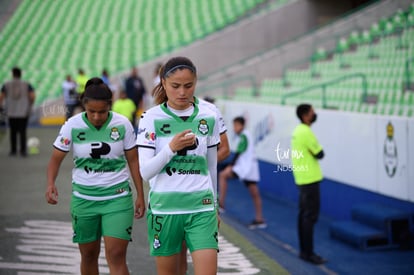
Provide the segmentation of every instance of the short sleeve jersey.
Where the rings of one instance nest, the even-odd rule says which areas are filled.
[[[105,200],[128,195],[130,194],[129,181],[129,174],[124,151],[132,149],[136,147],[134,130],[130,122],[123,116],[113,112],[109,112],[109,116],[106,122],[98,129],[90,123],[86,116],[85,111],[72,117],[63,125],[58,136],[53,145],[56,149],[67,152],[73,149],[73,157],[74,167],[72,173],[72,190],[74,196],[88,200],[98,201]]]
[[[300,185],[313,183],[316,182],[321,181],[323,177],[322,172],[320,165],[318,161],[315,157],[321,150],[322,152],[322,147],[319,143],[316,137],[309,126],[302,123],[295,128],[292,136],[291,147],[292,152],[291,156],[292,164],[292,169],[296,184]]]
[[[191,129],[196,136],[197,141],[195,145],[177,152],[172,158],[161,170],[158,174],[149,180],[150,185],[149,200],[151,211],[155,214],[178,214],[210,211],[214,209],[214,201],[213,184],[208,167],[207,158],[207,149],[218,145],[220,140],[216,114],[207,108],[194,104],[194,110],[191,116],[184,120],[169,110],[166,104],[161,104],[150,109],[143,114],[140,120],[139,128],[137,138],[137,146],[142,147],[151,148],[155,150],[154,155],[158,154],[165,146],[169,146],[169,143],[176,134],[188,129]]]

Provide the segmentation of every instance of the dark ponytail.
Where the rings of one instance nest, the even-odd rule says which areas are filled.
[[[87,103],[89,99],[90,100],[94,100],[105,101],[110,105],[112,104],[112,92],[109,87],[105,84],[101,78],[97,77],[93,77],[86,82],[85,87],[85,91],[81,94],[80,99],[83,105]]]

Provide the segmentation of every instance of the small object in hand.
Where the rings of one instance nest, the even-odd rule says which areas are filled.
[[[196,135],[194,133],[190,132],[186,134],[185,133],[185,137],[190,137],[188,136],[193,137]]]

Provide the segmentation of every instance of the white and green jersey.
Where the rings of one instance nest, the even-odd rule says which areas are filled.
[[[60,132],[53,145],[55,148],[68,153],[73,147],[73,155],[74,167],[72,173],[72,190],[75,197],[82,198],[87,200],[98,201],[112,199],[118,197],[130,195],[129,174],[124,151],[135,148],[135,135],[131,123],[123,116],[116,113],[110,112],[107,121],[98,129],[90,123],[86,116],[85,111],[70,118],[61,128]]]
[[[176,134],[188,129],[191,129],[196,136],[197,141],[195,145],[177,152],[170,160],[166,160],[166,165],[160,165],[160,171],[155,176],[149,179],[150,187],[149,200],[151,209],[154,214],[177,214],[201,212],[214,210],[214,198],[213,183],[208,166],[207,155],[208,148],[217,146],[220,140],[219,133],[219,129],[215,112],[205,107],[194,104],[193,112],[185,120],[174,113],[168,108],[166,104],[161,104],[150,109],[143,114],[140,120],[139,128],[137,138],[137,146],[154,149],[154,157],[166,146],[169,146],[169,143]]]
[[[255,155],[254,149],[253,140],[251,136],[248,131],[244,129],[236,138],[235,143],[237,144],[237,148],[236,153],[240,154],[236,161],[236,162],[233,166],[233,171],[237,174],[240,179],[245,180],[258,182],[260,179],[260,174],[258,162]]]

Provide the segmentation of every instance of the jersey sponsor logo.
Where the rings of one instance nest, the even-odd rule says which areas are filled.
[[[115,141],[119,140],[121,135],[120,134],[118,128],[114,127],[111,129],[110,138]]]
[[[107,155],[110,151],[111,150],[110,145],[104,142],[98,142],[96,143],[92,143],[91,146],[92,147],[91,150],[90,156],[95,159],[97,159],[101,158],[102,155]]]
[[[202,119],[199,121],[198,130],[202,135],[206,135],[209,131],[209,127],[207,123],[207,120],[203,119]]]
[[[173,167],[169,166],[167,166],[165,170],[168,175],[171,176],[174,174],[181,175],[192,175],[196,174],[197,175],[201,174],[201,170],[199,169],[177,169]]]
[[[91,167],[87,166],[84,166],[84,169],[87,174],[92,173],[100,173],[111,172],[115,172],[116,170],[112,168],[105,168],[95,169]],[[118,193],[117,191],[116,193]]]

